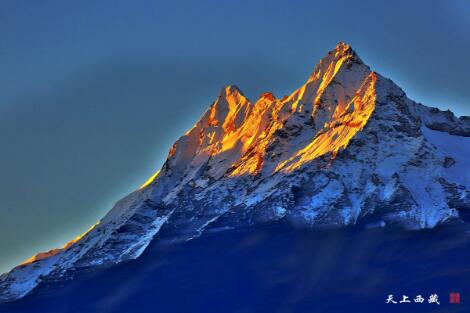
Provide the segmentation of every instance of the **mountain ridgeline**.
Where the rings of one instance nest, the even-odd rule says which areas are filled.
[[[371,70],[348,44],[340,43],[319,62],[305,84],[291,94],[280,99],[269,93],[263,93],[256,102],[252,102],[235,86],[225,87],[200,120],[173,145],[162,168],[139,189],[122,199],[91,229],[62,248],[38,255],[0,277],[0,301],[10,301],[23,297],[42,281],[67,277],[77,270],[109,266],[139,257],[152,240],[172,243],[196,238],[205,232],[260,225],[278,221],[311,227],[384,227],[390,225],[407,229],[432,228],[442,223],[465,222],[470,217],[470,117],[456,117],[450,112],[427,107],[408,99],[404,91],[390,80]]]

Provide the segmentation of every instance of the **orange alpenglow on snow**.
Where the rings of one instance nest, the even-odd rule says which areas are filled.
[[[255,103],[251,103],[235,85],[223,88],[219,96],[200,121],[179,140],[170,151],[169,158],[173,167],[182,171],[197,168],[208,162],[210,168],[209,172],[213,178],[229,176],[256,175],[265,170],[267,174],[281,171],[285,173],[291,172],[316,158],[328,154],[334,159],[338,152],[346,147],[351,139],[364,127],[374,110],[376,98],[375,94],[376,75],[359,58],[349,45],[341,42],[322,59],[304,85],[295,91],[289,96],[278,99],[270,92],[263,93]],[[294,143],[280,142],[279,134],[284,134],[296,126],[301,134],[295,134],[291,137],[297,141],[293,152]],[[276,148],[274,144],[282,145],[285,149],[276,154],[277,158],[267,159],[267,152]],[[309,129],[305,126],[310,123],[314,126]]]
[[[351,139],[364,127],[375,108],[375,93],[376,75],[360,59],[348,44],[341,42],[325,56],[315,68],[305,84],[288,96],[278,99],[270,92],[263,93],[255,103],[250,102],[237,87],[232,85],[223,88],[215,101],[197,124],[175,143],[168,156],[168,166],[181,175],[189,182],[193,173],[205,163],[209,169],[207,173],[215,179],[225,176],[257,175],[262,172],[269,174],[280,172],[288,173],[321,156],[328,154],[334,159],[338,152],[346,147]],[[279,138],[296,128],[299,132],[291,136],[295,143]],[[146,187],[159,177],[153,175],[141,188]]]
[[[344,109],[338,105],[333,115],[333,119],[325,125],[324,129],[309,145],[295,153],[292,157],[277,166],[276,171],[291,172],[296,169],[318,157],[330,153],[335,157],[339,150],[346,148],[351,138],[364,127],[375,108],[375,103],[376,97],[375,93],[376,73],[371,73],[369,77],[354,97]]]

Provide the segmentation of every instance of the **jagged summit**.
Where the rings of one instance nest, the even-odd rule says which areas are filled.
[[[407,98],[405,93],[391,81],[372,71],[347,44],[341,42],[316,65],[312,74],[303,85],[288,96],[278,100],[272,93],[264,93],[252,104],[235,85],[225,87],[196,124],[174,143],[163,166],[137,190],[119,201],[97,225],[69,245],[48,255],[42,254],[30,263],[21,265],[0,277],[0,299],[6,301],[24,296],[44,279],[60,279],[82,269],[107,266],[139,257],[153,239],[170,242],[196,238],[206,231],[258,225],[282,220],[311,227],[324,226],[339,227],[348,225],[365,226],[379,226],[394,225],[412,229],[428,228],[451,221],[465,221],[469,218],[470,198],[470,140],[470,121],[468,117],[456,118],[452,113],[426,107]]]
[[[220,97],[224,98],[234,94],[239,94],[242,96],[244,96],[243,92],[242,92],[238,86],[234,85],[228,85],[224,87],[220,90],[219,97]]]
[[[331,62],[332,58],[343,58],[341,57],[355,58],[362,63],[362,61],[357,55],[353,48],[349,44],[342,41],[340,41],[333,49],[328,52],[326,56],[322,59],[321,59],[319,63],[327,63]]]
[[[265,92],[260,95],[259,99],[267,99],[269,101],[275,101],[276,99],[273,93],[271,92]]]
[[[338,66],[339,68],[344,61],[349,64],[354,63],[360,64],[364,64],[360,58],[350,45],[344,42],[340,41],[335,47],[335,48],[329,51],[325,57],[323,57],[315,67],[308,81],[320,78],[324,73],[329,72],[329,66],[333,67]],[[241,90],[237,85],[227,85],[220,90],[219,97],[226,97],[233,93],[238,93],[245,97],[245,96]],[[260,95],[260,99],[261,98],[268,96],[274,101],[275,98],[272,92],[265,92]],[[365,67],[369,68],[366,64]]]

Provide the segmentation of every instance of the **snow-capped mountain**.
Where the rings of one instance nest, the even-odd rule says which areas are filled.
[[[370,70],[348,44],[340,43],[320,61],[305,84],[288,96],[279,99],[270,93],[263,93],[256,102],[249,101],[235,85],[225,87],[200,120],[174,144],[163,167],[139,189],[119,201],[108,214],[88,231],[62,248],[39,254],[0,277],[0,300],[9,301],[23,297],[45,279],[58,279],[80,269],[107,266],[139,257],[152,240],[171,241],[191,240],[204,232],[249,226],[283,220],[292,223],[313,226],[340,226],[353,225],[376,226],[394,225],[409,229],[431,228],[451,220],[467,220],[470,210],[470,175],[467,169],[470,164],[470,117],[456,117],[450,112],[427,107],[410,100],[402,90],[390,80]]]

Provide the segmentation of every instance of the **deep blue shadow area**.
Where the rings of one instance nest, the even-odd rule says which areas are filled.
[[[177,244],[163,244],[155,241],[138,260],[96,272],[79,273],[75,279],[64,282],[48,282],[41,285],[30,295],[16,302],[0,305],[0,312],[91,313],[123,312],[127,313],[213,312],[437,312],[470,312],[470,228],[465,225],[451,225],[432,230],[410,232],[391,229],[344,229],[322,230],[298,229],[285,225],[271,225],[263,227],[213,232],[191,241]],[[385,304],[388,294],[394,294],[397,301],[405,294],[412,299],[419,294],[426,298],[425,303]],[[461,304],[449,304],[449,292],[461,292]],[[440,305],[427,303],[427,299],[433,292],[439,296]]]

